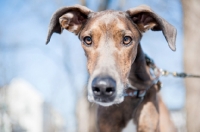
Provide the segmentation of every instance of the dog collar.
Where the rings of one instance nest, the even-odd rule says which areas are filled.
[[[154,85],[157,85],[158,87],[158,92],[160,89],[162,84],[161,83],[159,80],[160,75],[161,75],[160,71],[158,71],[155,64],[151,58],[149,58],[146,54],[145,57],[147,66],[149,66],[151,75],[153,75],[151,76],[155,78],[152,80],[150,85],[144,89],[140,89],[134,88],[136,89],[130,88],[130,87],[125,90],[124,92],[124,96],[128,96],[138,98],[143,98],[146,94],[149,89]]]
[[[138,98],[144,97],[146,95],[146,91],[148,90],[138,90],[129,88],[125,90],[124,96],[128,96]]]

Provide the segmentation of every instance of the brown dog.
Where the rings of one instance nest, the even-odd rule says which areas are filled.
[[[133,124],[135,124],[138,132],[172,132],[176,130],[170,120],[168,112],[165,106],[162,102],[158,94],[159,88],[151,74],[149,68],[146,63],[145,56],[140,45],[140,41],[144,32],[150,29],[154,31],[162,31],[171,49],[175,50],[176,29],[170,24],[156,14],[147,6],[141,6],[127,10],[126,12],[108,10],[100,12],[94,12],[84,6],[76,5],[74,6],[61,8],[54,13],[50,23],[48,36],[47,39],[47,44],[50,40],[51,36],[54,32],[61,33],[63,29],[65,29],[78,35],[87,58],[87,65],[90,76],[87,88],[88,90],[88,101],[99,104],[97,115],[97,130],[101,132],[121,132],[126,126],[129,121],[133,119]]]

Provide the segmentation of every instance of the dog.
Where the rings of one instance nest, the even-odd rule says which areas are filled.
[[[175,132],[176,130],[170,118],[170,115],[159,94],[159,86],[156,79],[151,75],[150,68],[147,64],[144,53],[140,44],[140,41],[144,33],[148,30],[157,31],[161,31],[166,39],[171,50],[175,51],[176,30],[172,25],[152,11],[150,7],[143,5],[125,11],[119,11],[107,10],[99,12],[94,12],[86,7],[79,5],[64,7],[57,10],[53,15],[50,22],[46,44],[48,44],[53,33],[57,33],[61,34],[64,29],[65,29],[77,35],[85,52],[87,59],[87,66],[90,77],[89,78],[87,88],[87,96],[89,101],[98,104],[97,113],[97,124],[96,129],[100,132],[121,132],[127,125],[130,120],[135,127],[137,132]]]

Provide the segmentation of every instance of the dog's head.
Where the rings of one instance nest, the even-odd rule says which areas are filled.
[[[137,52],[137,48],[143,33],[150,29],[154,31],[162,31],[171,49],[175,50],[176,29],[166,21],[157,15],[147,6],[141,6],[127,10],[126,12],[117,11],[113,11],[109,10],[100,12],[94,12],[84,6],[76,5],[77,6],[65,7],[60,9],[56,11],[53,15],[50,23],[48,36],[47,39],[47,44],[50,40],[51,36],[54,32],[61,33],[63,29],[65,29],[76,34],[79,38],[81,42],[87,58],[87,65],[90,76],[88,84],[88,97],[89,101],[97,103],[104,106],[108,106],[114,104],[120,103],[124,100],[123,91],[129,83],[128,78],[131,67],[136,57]]]

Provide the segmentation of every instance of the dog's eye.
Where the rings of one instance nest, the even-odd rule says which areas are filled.
[[[84,44],[91,45],[92,43],[92,38],[88,36],[87,36],[83,38],[83,41],[86,43]]]
[[[132,41],[132,38],[129,36],[125,36],[123,39],[123,44],[127,45],[128,44]]]

